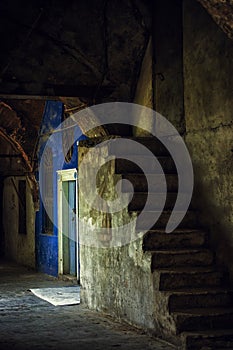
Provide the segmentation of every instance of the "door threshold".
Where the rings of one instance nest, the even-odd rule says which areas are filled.
[[[59,277],[58,277],[60,280],[73,282],[75,284],[79,284],[77,278],[77,276],[75,276],[68,274],[62,274],[64,275],[59,275]]]

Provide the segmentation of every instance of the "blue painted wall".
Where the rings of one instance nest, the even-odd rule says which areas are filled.
[[[58,220],[57,215],[57,170],[77,168],[78,164],[78,148],[76,145],[76,141],[87,138],[82,133],[78,125],[74,129],[74,144],[72,156],[68,164],[65,160],[62,144],[63,141],[61,132],[56,132],[56,148],[52,149],[53,159],[53,220],[54,224],[52,230],[52,234],[46,234],[43,230],[44,225],[43,222],[45,216],[42,201],[40,197],[40,205],[39,210],[36,214],[36,262],[38,271],[54,276],[58,276],[58,233],[57,224]],[[37,152],[39,164],[47,141],[55,129],[59,127],[63,120],[63,103],[59,101],[47,101],[45,107],[39,136],[38,153]],[[37,174],[37,179],[39,179],[39,174]]]

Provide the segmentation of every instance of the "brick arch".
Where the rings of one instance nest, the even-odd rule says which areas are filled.
[[[4,129],[0,128],[0,173],[4,176],[24,174],[27,173],[27,174],[32,172],[32,167],[30,163],[29,159],[27,155],[24,151],[22,147],[13,137],[8,135]]]

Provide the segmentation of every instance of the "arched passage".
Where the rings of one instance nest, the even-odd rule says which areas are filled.
[[[19,143],[11,136],[9,136],[6,130],[0,129],[0,203],[0,223],[1,227],[0,234],[0,249],[1,257],[26,265],[34,267],[35,263],[35,254],[34,223],[34,205],[35,183],[32,174],[32,168],[27,155]]]

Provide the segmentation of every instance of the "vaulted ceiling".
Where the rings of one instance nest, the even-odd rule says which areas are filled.
[[[41,0],[37,1],[25,0],[18,1],[10,0],[1,0],[0,9],[0,28],[1,42],[0,65],[0,94],[9,94],[64,96],[76,96],[90,99],[129,100],[133,97],[135,82],[139,72],[141,62],[150,31],[150,8],[149,1],[139,0],[109,1],[103,0],[67,1]]]
[[[153,0],[60,0],[0,0],[0,31],[1,39],[0,62],[0,99],[11,106],[15,110],[21,122],[21,127],[17,132],[17,137],[21,139],[23,147],[29,155],[33,156],[32,145],[36,140],[44,106],[44,101],[27,99],[21,100],[8,100],[6,95],[45,96],[56,96],[63,101],[68,109],[108,101],[132,101],[142,61],[151,31],[153,8]],[[233,38],[233,0],[194,0],[200,2],[229,38]],[[0,109],[0,126],[11,135],[11,125],[4,126],[5,112],[9,117],[14,114],[2,106],[2,115]]]
[[[67,1],[63,0],[0,0],[0,31],[1,39],[0,62],[0,94],[42,95],[51,96],[77,96],[92,102],[118,100],[130,101],[133,97],[141,63],[151,30],[153,0],[87,0],[83,1],[71,0]],[[233,39],[233,0],[197,0],[205,7],[219,26],[226,32],[229,37]]]

